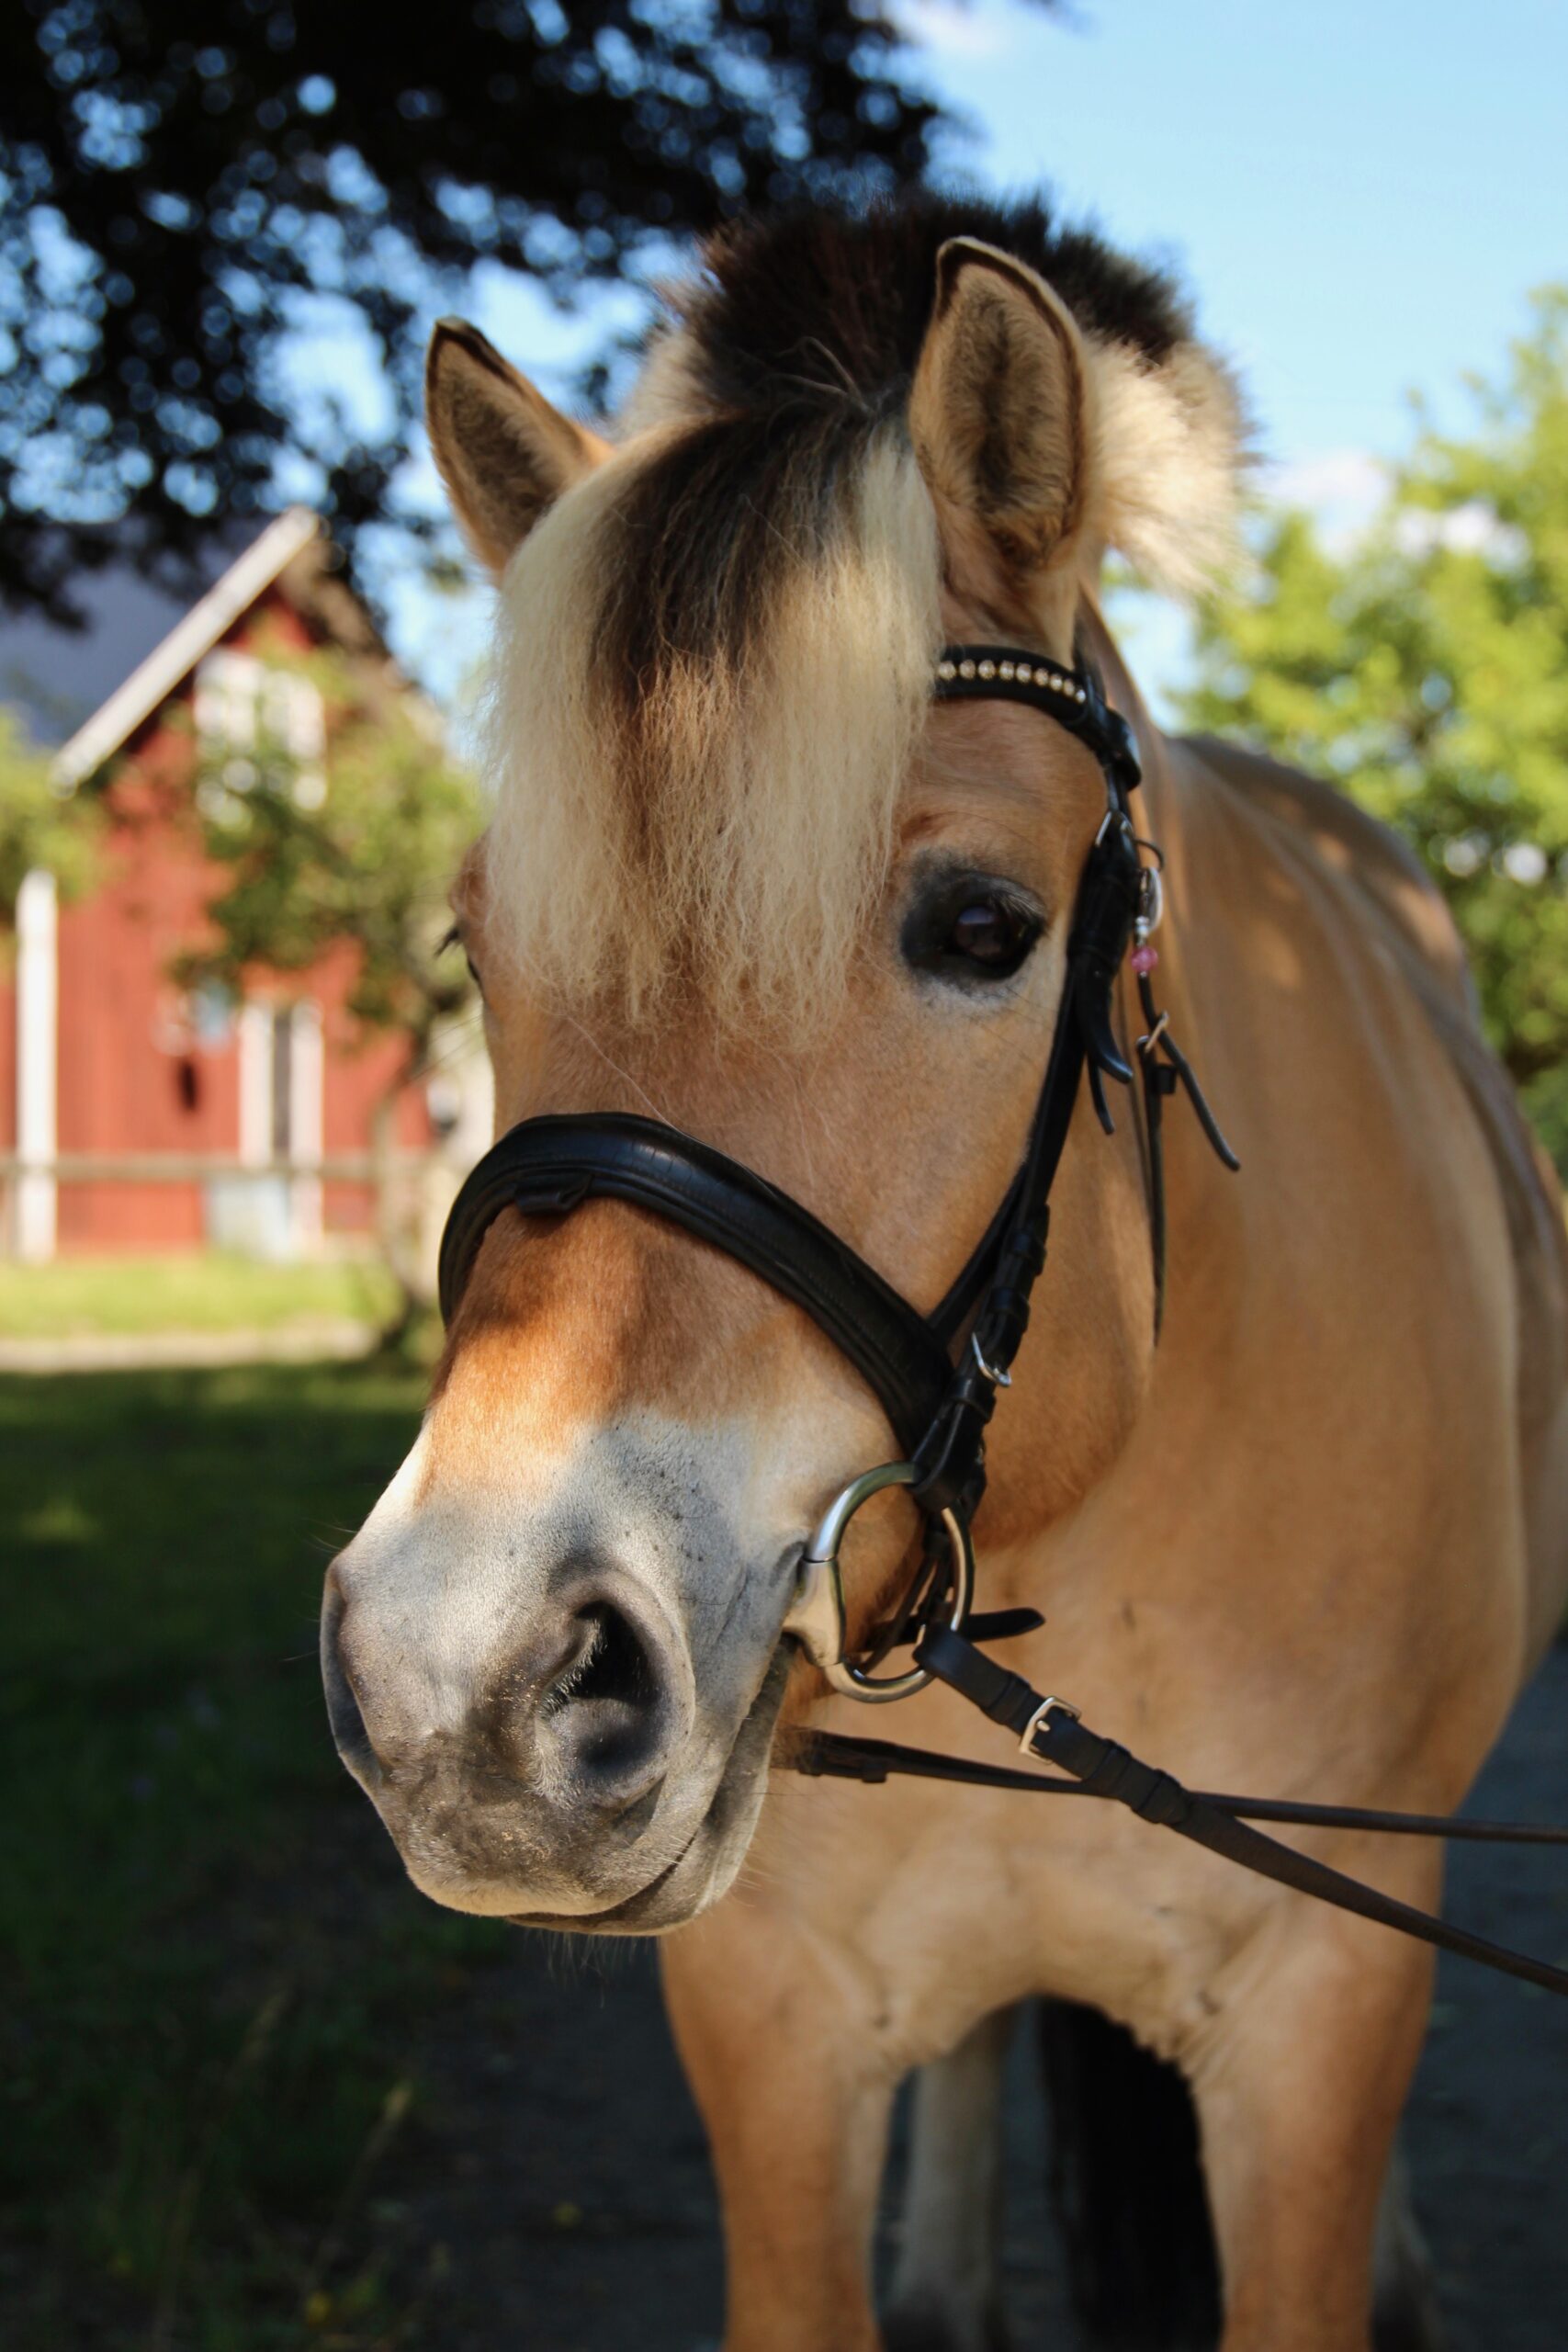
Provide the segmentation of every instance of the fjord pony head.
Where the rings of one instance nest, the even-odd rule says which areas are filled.
[[[456,890],[459,927],[482,987],[502,1126],[542,1112],[638,1111],[711,1142],[795,1195],[923,1308],[938,1298],[984,1227],[1017,1165],[1052,1034],[1077,876],[1104,808],[1104,780],[1084,747],[1036,712],[1003,704],[932,709],[930,683],[943,641],[984,635],[1068,662],[1108,544],[1174,579],[1206,563],[1230,512],[1231,395],[1164,285],[1032,211],[996,216],[931,202],[862,219],[811,214],[728,235],[683,293],[611,443],[567,421],[466,326],[438,329],[429,364],[431,437],[461,526],[501,585],[489,754],[495,814]],[[730,1884],[750,1838],[779,1709],[818,1688],[782,1632],[804,1532],[846,1478],[898,1451],[874,1399],[811,1322],[735,1262],[623,1202],[593,1200],[565,1217],[501,1216],[475,1261],[416,1447],[329,1579],[322,1649],[336,1735],[423,1888],[456,1905],[598,1931],[653,1930],[689,1917]],[[1152,1315],[1144,1193],[1131,1145],[1077,1138],[1062,1177],[1058,1254],[1023,1357],[1029,1442],[998,1427],[987,1535],[1017,1544],[1086,1492],[1122,1444],[1146,1376]],[[871,1623],[896,1588],[910,1527],[894,1498],[864,1513],[846,1556],[853,1632]]]

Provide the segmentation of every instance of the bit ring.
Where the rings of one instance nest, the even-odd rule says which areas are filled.
[[[830,1504],[808,1544],[799,1566],[795,1595],[782,1630],[795,1636],[836,1691],[867,1702],[884,1702],[912,1694],[931,1682],[930,1673],[917,1667],[891,1676],[869,1676],[844,1657],[845,1616],[840,1556],[841,1540],[853,1516],[873,1495],[891,1486],[913,1486],[921,1476],[916,1464],[907,1462],[881,1464],[852,1480]],[[971,1604],[974,1582],[974,1555],[967,1525],[950,1507],[938,1513],[953,1554],[953,1596],[948,1628],[959,1632]]]

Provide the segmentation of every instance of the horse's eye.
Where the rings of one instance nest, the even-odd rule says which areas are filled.
[[[1044,928],[1040,911],[1026,895],[1011,887],[973,875],[945,877],[934,888],[920,892],[906,919],[901,942],[906,959],[918,970],[972,987],[1004,980],[1019,971]]]
[[[945,946],[948,954],[964,958],[990,974],[1002,976],[1017,969],[1032,941],[1032,927],[1021,910],[995,899],[979,899],[964,907],[954,918]]]
[[[439,942],[435,952],[439,956],[456,947],[462,949],[468,971],[481,1000],[484,1000],[484,989],[481,978],[458,926],[454,923]]]

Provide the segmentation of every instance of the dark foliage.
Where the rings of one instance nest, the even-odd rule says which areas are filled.
[[[62,603],[72,570],[96,555],[92,526],[132,506],[149,521],[160,559],[176,569],[211,515],[262,511],[299,489],[332,514],[341,537],[385,509],[389,481],[409,442],[424,322],[481,261],[529,273],[562,297],[653,245],[756,204],[887,189],[921,174],[935,111],[902,81],[891,27],[847,0],[605,0],[568,11],[555,0],[457,0],[444,12],[335,0],[17,0],[0,17],[0,497],[9,514],[0,551],[0,594]],[[351,307],[375,339],[390,399],[373,434],[356,426],[329,387],[303,401],[277,368],[279,333],[324,295]]]

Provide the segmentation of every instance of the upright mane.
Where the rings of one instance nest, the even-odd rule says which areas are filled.
[[[608,461],[558,501],[513,558],[505,583],[487,735],[496,804],[486,867],[491,899],[533,978],[580,1000],[614,992],[633,1018],[648,1014],[672,980],[695,987],[722,1023],[805,1025],[832,1007],[857,934],[886,876],[896,806],[940,646],[940,558],[934,510],[909,442],[907,404],[932,309],[939,249],[960,234],[1005,249],[1039,273],[1073,312],[1103,379],[1097,406],[1100,443],[1137,441],[1139,388],[1160,384],[1166,396],[1144,417],[1169,439],[1171,401],[1194,424],[1222,382],[1168,278],[1116,254],[1081,228],[1056,228],[1042,201],[1009,207],[926,194],[856,212],[814,208],[726,229],[704,249],[696,275],[669,290],[670,319],[652,337]],[[1202,553],[1175,540],[1224,526],[1235,421],[1225,390],[1222,461],[1205,460],[1177,534],[1140,525],[1136,449],[1121,494],[1106,465],[1106,534],[1170,578],[1201,566]]]

